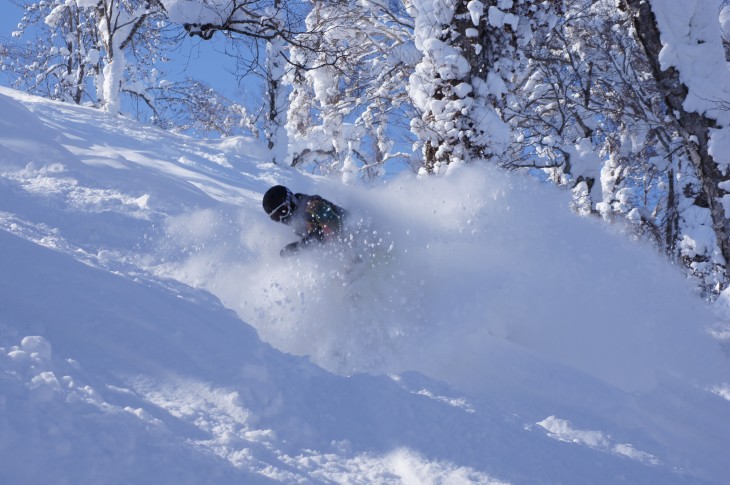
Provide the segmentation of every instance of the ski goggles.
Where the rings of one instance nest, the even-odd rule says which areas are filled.
[[[274,221],[278,222],[284,219],[290,215],[291,211],[291,207],[289,201],[285,200],[284,202],[272,210],[268,215]]]

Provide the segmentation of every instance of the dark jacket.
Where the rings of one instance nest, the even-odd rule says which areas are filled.
[[[305,247],[316,242],[321,243],[335,241],[342,232],[347,213],[344,209],[317,195],[309,195],[297,193],[294,197],[294,209],[291,216],[280,221],[292,227],[297,235],[302,238],[298,241],[287,245],[281,252],[282,256],[296,253]]]

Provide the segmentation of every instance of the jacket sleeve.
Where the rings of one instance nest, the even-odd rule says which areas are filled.
[[[301,238],[300,240],[289,244],[280,251],[280,255],[284,257],[296,254],[307,247],[316,242],[320,243],[330,241],[336,238],[339,234],[342,228],[345,211],[334,204],[318,196],[315,195],[310,197],[305,203],[303,231],[299,231]]]
[[[332,240],[339,234],[342,228],[342,210],[338,207],[328,201],[317,196],[313,196],[308,202],[307,209],[307,233],[303,239],[311,237],[316,239],[321,242]]]

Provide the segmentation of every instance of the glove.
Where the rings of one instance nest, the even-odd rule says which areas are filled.
[[[286,257],[291,256],[299,252],[300,251],[299,242],[294,242],[285,246],[280,252],[280,256],[282,257]]]

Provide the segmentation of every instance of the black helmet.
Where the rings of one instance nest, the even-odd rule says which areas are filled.
[[[263,197],[262,203],[264,210],[270,218],[276,221],[279,221],[288,217],[291,213],[293,209],[294,195],[287,187],[280,185],[276,185],[267,190]]]

